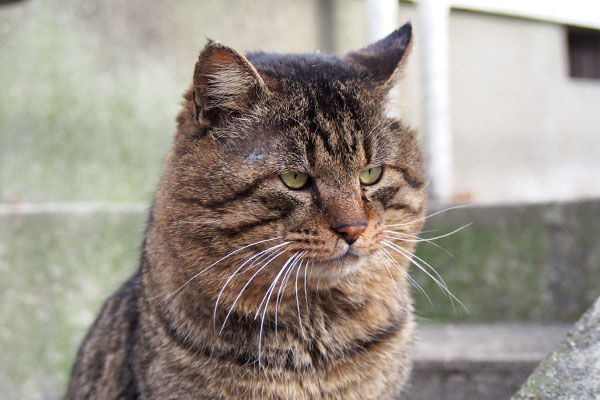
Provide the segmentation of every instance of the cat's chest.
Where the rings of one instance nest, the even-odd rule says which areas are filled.
[[[235,317],[227,331],[216,337],[207,329],[193,338],[181,332],[179,337],[161,327],[161,336],[151,335],[143,347],[158,349],[141,363],[146,365],[144,373],[148,392],[155,398],[177,394],[176,398],[204,398],[188,394],[193,393],[209,393],[208,398],[236,399],[241,398],[282,399],[353,399],[386,398],[383,393],[393,387],[408,365],[408,344],[413,322],[408,312],[391,315],[381,312],[379,304],[364,303],[353,307],[331,309],[323,305],[298,312],[284,307],[276,328],[273,320],[255,326],[237,324]],[[303,329],[297,329],[301,321]]]

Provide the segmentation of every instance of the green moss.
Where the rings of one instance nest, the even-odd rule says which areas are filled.
[[[121,213],[113,214],[100,213],[91,215],[79,215],[75,218],[67,214],[12,216],[0,216],[0,268],[3,278],[0,282],[0,345],[3,354],[0,363],[2,378],[11,381],[10,393],[4,394],[9,398],[35,398],[37,394],[46,390],[58,396],[64,388],[76,350],[83,335],[91,323],[103,300],[121,284],[136,268],[139,246],[145,216],[140,213],[129,214]]]
[[[180,96],[185,84],[175,82],[174,75],[163,62],[141,58],[137,60],[121,59],[116,64],[108,64],[105,59],[108,50],[95,32],[80,19],[78,7],[64,8],[60,2],[48,1],[14,7],[0,12],[0,51],[7,62],[0,63],[0,86],[3,92],[0,98],[0,180],[5,183],[0,186],[0,202],[29,201],[146,201],[157,183],[161,160],[168,149]]]
[[[46,0],[23,2],[8,6],[0,6],[0,119],[0,202],[89,201],[147,202],[157,183],[162,160],[169,148],[182,95],[189,85],[198,52],[209,36],[245,50],[258,49],[288,51],[317,49],[317,20],[297,17],[313,11],[309,3],[277,0],[250,1],[244,0],[226,0],[164,2],[152,1],[141,4],[126,2],[106,2],[99,0]],[[269,14],[269,24],[256,24],[257,18]]]
[[[598,243],[600,228],[595,222],[600,211],[600,203],[591,201],[560,205],[538,205],[503,207],[485,207],[450,211],[429,220],[425,230],[436,229],[436,232],[426,233],[422,237],[441,235],[473,221],[471,227],[435,242],[451,252],[452,256],[426,242],[420,243],[416,255],[426,260],[442,275],[449,288],[468,308],[469,313],[454,305],[427,275],[412,266],[411,275],[423,286],[433,303],[433,307],[425,296],[414,290],[417,312],[424,318],[438,320],[469,320],[490,321],[499,320],[575,321],[600,293],[596,284],[600,279],[600,269],[596,267],[600,254]]]

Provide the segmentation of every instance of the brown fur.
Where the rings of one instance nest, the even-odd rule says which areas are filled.
[[[388,261],[384,244],[386,225],[401,224],[399,231],[416,235],[424,212],[423,170],[415,133],[383,115],[386,99],[411,42],[411,29],[408,24],[381,41],[345,56],[249,54],[248,58],[217,42],[210,42],[199,56],[192,87],[185,96],[172,151],[168,156],[148,224],[139,272],[108,300],[78,353],[67,395],[68,399],[92,398],[197,399],[390,399],[400,395],[411,370],[410,349],[412,327],[411,300],[406,278],[408,258],[397,256],[398,268]],[[287,171],[307,173],[311,179],[306,189],[289,190],[278,176]],[[383,165],[382,180],[371,186],[361,185],[357,177],[362,170]],[[359,226],[366,225],[355,244],[347,244],[337,226]],[[261,251],[280,245],[263,258],[255,256]],[[414,247],[408,243],[404,248],[411,255]]]

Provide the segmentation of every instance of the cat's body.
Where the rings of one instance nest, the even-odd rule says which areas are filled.
[[[413,245],[409,240],[396,248],[387,245],[390,228],[415,236],[420,227],[424,209],[423,172],[415,134],[384,114],[386,98],[411,41],[411,29],[408,24],[378,43],[344,56],[251,54],[247,59],[232,49],[211,41],[200,55],[192,88],[186,95],[173,150],[168,157],[146,231],[140,270],[107,303],[81,346],[66,398],[233,399],[395,399],[401,393],[410,371],[410,346],[413,323],[406,271]]]

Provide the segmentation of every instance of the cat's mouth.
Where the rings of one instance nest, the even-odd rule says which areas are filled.
[[[344,251],[337,255],[319,260],[315,260],[313,269],[314,268],[320,271],[319,275],[344,275],[357,269],[360,265],[361,255],[356,253],[350,246]]]
[[[361,257],[353,251],[351,247],[348,247],[345,252],[339,255],[323,260],[321,261],[328,262],[336,261],[339,262],[350,262],[358,260]]]

